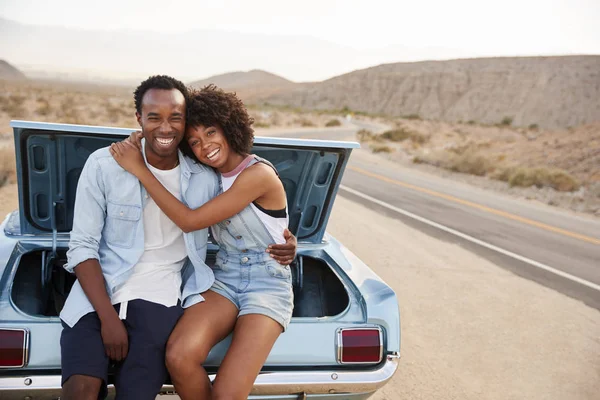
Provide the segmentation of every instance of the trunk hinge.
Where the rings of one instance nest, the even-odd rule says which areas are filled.
[[[57,236],[56,217],[56,213],[57,203],[53,201],[51,211],[51,217],[52,239],[52,249],[50,252],[44,251],[42,254],[42,272],[41,270],[42,288],[44,289],[49,281],[50,281],[54,262],[56,258],[57,254]]]
[[[52,235],[52,249],[49,255],[45,250],[42,254],[42,264],[41,277],[42,289],[45,289],[47,284],[50,282],[52,273],[53,265],[56,258],[57,240],[57,227],[56,218],[57,202],[53,200],[55,193],[53,173],[50,173],[50,197],[51,204],[50,211]]]

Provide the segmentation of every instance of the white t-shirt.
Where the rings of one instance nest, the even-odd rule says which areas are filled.
[[[141,299],[170,307],[176,305],[181,296],[181,270],[187,256],[187,252],[182,230],[167,217],[156,204],[152,198],[148,196],[143,212],[144,240],[144,251],[137,264],[133,267],[131,276],[121,285],[117,287],[111,298],[112,304],[121,303],[120,316],[123,320],[126,316],[127,302],[136,299]],[[161,170],[148,165],[149,169],[165,188],[177,198],[181,200],[180,166],[170,170]]]

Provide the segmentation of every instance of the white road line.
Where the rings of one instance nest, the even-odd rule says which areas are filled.
[[[357,196],[408,217],[449,233],[489,249],[526,263],[541,269],[578,283],[600,292],[600,285],[588,281],[578,277],[522,256],[501,248],[478,239],[415,214],[399,208],[344,185],[340,185],[340,189],[344,190]]]

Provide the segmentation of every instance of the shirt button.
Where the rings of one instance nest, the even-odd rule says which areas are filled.
[[[249,258],[248,260],[248,257],[244,257],[241,259],[242,263],[244,263],[248,262]]]
[[[238,240],[243,238],[241,237],[243,236],[236,236],[236,240],[237,238]]]
[[[149,197],[147,193],[145,196],[145,199],[148,199]]]
[[[124,214],[121,210],[120,215],[121,216],[125,215]]]
[[[226,223],[226,225],[228,225],[232,222],[228,220],[227,220]]]

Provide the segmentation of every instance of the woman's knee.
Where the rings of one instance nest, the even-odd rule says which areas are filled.
[[[212,400],[244,400],[248,398],[249,392],[242,388],[239,388],[238,385],[232,384],[232,382],[227,383],[223,382],[219,383],[220,382],[215,381],[213,386],[212,393]]]
[[[170,340],[167,344],[165,360],[168,371],[171,375],[184,372],[190,368],[195,368],[201,365],[206,359],[210,350],[205,348],[205,346],[199,347],[194,347],[185,340]]]

